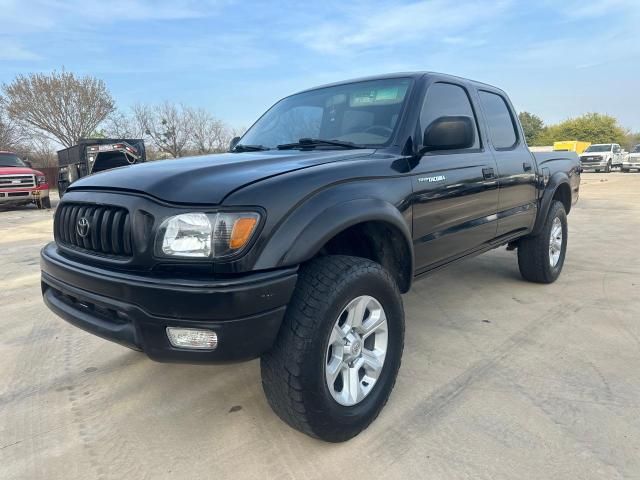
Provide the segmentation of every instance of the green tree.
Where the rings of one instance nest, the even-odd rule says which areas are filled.
[[[617,120],[612,116],[596,113],[588,113],[579,117],[566,120],[558,124],[547,127],[538,140],[538,144],[552,145],[555,141],[570,140],[575,140],[595,143],[615,143],[624,144],[628,133],[624,128],[620,126]]]
[[[537,141],[545,129],[543,120],[536,115],[526,111],[519,113],[519,118],[523,128],[526,140],[529,145],[537,145]]]

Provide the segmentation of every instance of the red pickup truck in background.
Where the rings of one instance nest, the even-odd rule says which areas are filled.
[[[19,206],[33,203],[39,208],[51,208],[49,193],[49,186],[45,176],[42,172],[33,169],[13,152],[0,151],[0,206]]]

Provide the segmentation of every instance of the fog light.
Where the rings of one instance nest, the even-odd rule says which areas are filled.
[[[217,334],[213,331],[204,329],[187,328],[167,327],[166,330],[169,341],[175,347],[193,349],[201,349],[212,350],[216,349],[218,342]]]

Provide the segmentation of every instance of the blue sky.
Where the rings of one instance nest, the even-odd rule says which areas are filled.
[[[278,98],[304,88],[342,79],[387,72],[417,70],[443,71],[491,83],[506,89],[518,109],[534,112],[550,123],[590,111],[613,114],[627,127],[640,131],[640,0],[490,1],[455,0],[405,1],[356,1],[289,2],[160,0],[112,0],[101,2],[74,0],[0,0],[0,82],[9,82],[16,74],[64,68],[77,73],[94,75],[104,79],[122,110],[135,103],[170,100],[207,108],[234,126],[247,126]]]

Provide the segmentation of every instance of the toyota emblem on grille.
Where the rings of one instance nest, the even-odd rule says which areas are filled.
[[[77,233],[80,237],[84,238],[88,236],[90,227],[89,222],[85,217],[81,217],[78,221],[76,228]]]

